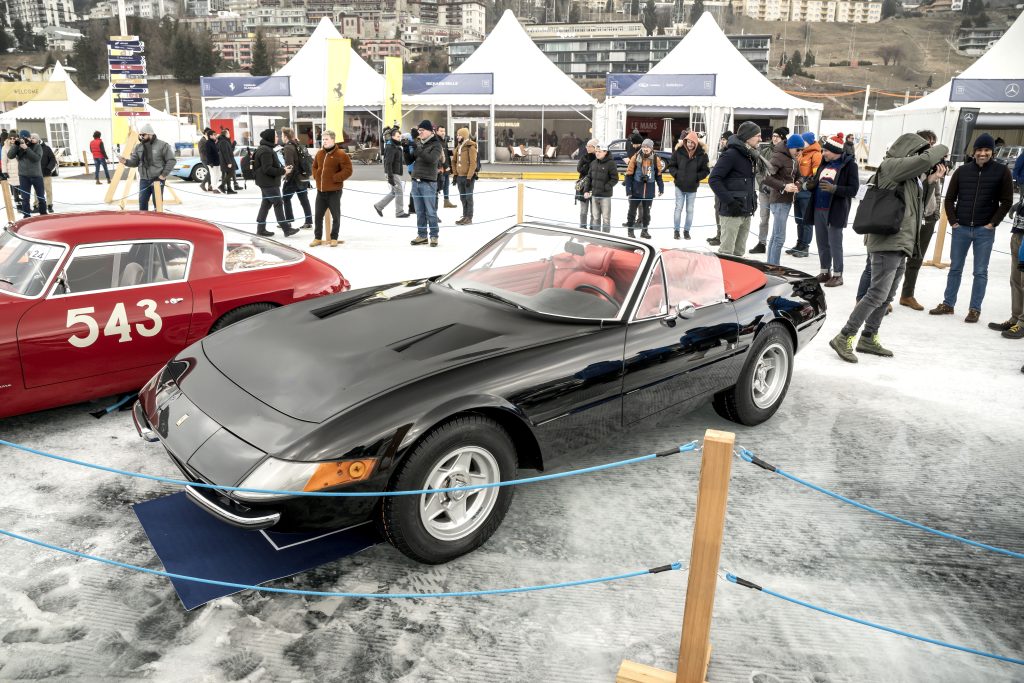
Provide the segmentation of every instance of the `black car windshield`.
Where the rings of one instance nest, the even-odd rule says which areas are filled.
[[[610,239],[536,227],[528,227],[508,232],[442,279],[441,283],[470,295],[489,299],[509,306],[548,315],[581,319],[614,319],[620,317],[645,261],[646,249]]]
[[[0,292],[11,292],[31,297],[38,296],[49,279],[53,271],[64,255],[66,248],[60,245],[54,245],[27,240],[8,230],[4,230],[0,237]]]

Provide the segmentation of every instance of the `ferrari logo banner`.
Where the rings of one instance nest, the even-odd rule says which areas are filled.
[[[325,123],[326,129],[334,131],[339,142],[344,139],[344,101],[348,78],[351,50],[351,41],[347,39],[328,39],[327,57],[328,57],[326,86],[327,92],[326,119]]]
[[[62,101],[67,100],[67,95],[65,82],[61,81],[29,82],[4,82],[0,83],[0,102],[54,101]]]
[[[385,89],[384,112],[384,126],[401,126],[402,116],[403,63],[401,57],[385,57]]]

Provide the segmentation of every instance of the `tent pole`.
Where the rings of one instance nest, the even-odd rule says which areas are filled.
[[[547,143],[545,135],[544,137],[545,127],[545,110],[544,105],[541,105],[541,136],[540,148],[543,156],[546,152],[546,145]]]
[[[490,130],[489,157],[489,163],[493,164],[495,161],[495,143],[496,139],[495,128],[495,108],[493,100],[490,106]]]
[[[453,130],[452,125],[452,108],[450,103],[446,107],[446,130]]]
[[[860,138],[863,139],[865,133],[866,119],[871,89],[870,84],[866,84],[865,96],[862,113],[861,127],[860,134]]]

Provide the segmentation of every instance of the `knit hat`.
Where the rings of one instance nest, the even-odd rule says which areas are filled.
[[[434,131],[434,126],[430,120],[424,120],[419,123],[418,128],[432,132]]]
[[[792,134],[787,138],[786,143],[786,147],[789,149],[800,149],[807,145],[806,144],[802,136],[798,134]]]
[[[993,137],[987,133],[983,133],[977,137],[974,143],[973,150],[984,149],[994,150],[995,144]]]
[[[744,142],[751,138],[761,135],[761,130],[760,126],[750,121],[746,121],[741,123],[737,130],[736,135]]]
[[[724,131],[721,137],[722,140],[727,140],[732,137],[734,133],[729,130],[725,130],[727,131]]]
[[[19,137],[24,138],[29,138],[32,134],[26,129],[19,131]]]
[[[147,123],[147,124],[142,125],[140,129],[139,128],[139,133],[142,134],[155,135],[155,131],[152,126],[152,125]]]
[[[824,149],[836,154],[842,154],[844,151],[845,139],[845,135],[840,132],[823,139],[822,144]]]
[[[654,146],[654,141],[649,138],[643,140],[641,147],[644,148],[648,148],[653,150]]]
[[[781,126],[774,129],[773,134],[777,135],[784,139],[788,138],[790,135],[790,129],[785,126]]]
[[[643,136],[638,133],[631,134],[630,140],[631,144],[638,145],[642,145],[644,140]]]
[[[802,137],[807,145],[811,145],[817,143],[817,137],[812,131],[807,131],[802,134]]]
[[[274,129],[269,128],[260,132],[260,139],[271,144],[275,143],[275,137],[276,137]]]

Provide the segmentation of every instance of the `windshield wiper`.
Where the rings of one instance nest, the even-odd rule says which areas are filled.
[[[521,310],[528,310],[524,306],[493,292],[486,290],[471,288],[462,288],[461,292],[473,294],[497,301]]]

